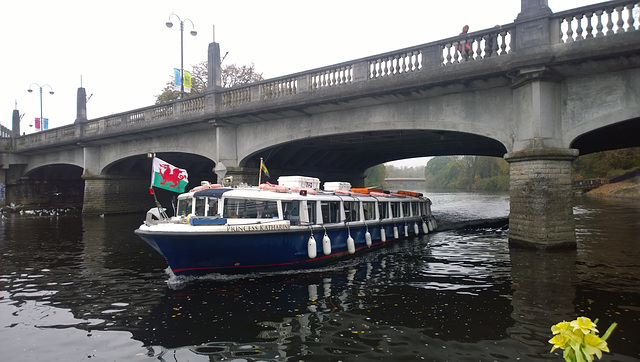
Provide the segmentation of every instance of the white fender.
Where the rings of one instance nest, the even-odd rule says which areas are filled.
[[[431,219],[433,220],[433,226],[434,224],[433,228],[434,230],[437,229],[437,223],[435,219]]]
[[[326,233],[325,233],[322,241],[323,251],[324,254],[326,255],[330,255],[332,250],[331,246],[331,242],[330,239]]]
[[[384,228],[381,228],[381,232],[380,230],[381,236],[381,240],[382,242],[386,242],[386,233]]]
[[[419,235],[419,227],[417,223],[414,223],[414,232],[416,236]]]
[[[308,255],[310,259],[312,259],[316,258],[317,254],[316,243],[315,238],[311,235],[308,241]]]
[[[405,224],[404,227],[404,236],[407,237],[409,236],[409,228],[407,224]]]
[[[427,223],[423,221],[422,226],[423,232],[424,234],[428,234],[429,233],[429,229]]]
[[[347,239],[347,247],[348,251],[350,254],[354,254],[355,252],[355,243],[353,238],[352,238],[350,234]]]
[[[369,247],[372,245],[372,239],[371,235],[369,231],[366,231],[365,236],[366,245]]]
[[[430,231],[433,231],[434,230],[433,225],[432,219],[429,219],[428,222],[428,226]]]
[[[398,227],[394,225],[393,230],[394,239],[398,239],[399,237]]]

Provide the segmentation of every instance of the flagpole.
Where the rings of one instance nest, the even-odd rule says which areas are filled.
[[[261,179],[263,164],[263,159],[261,156],[260,160],[259,175],[259,179],[258,186],[261,185]]]
[[[159,213],[165,220],[169,219],[169,218],[164,209],[159,202],[153,189],[153,181],[154,169],[153,165],[155,157],[155,153],[149,153],[148,152],[147,157],[151,159],[151,174],[152,176],[149,191],[150,193],[153,197],[157,208]]]

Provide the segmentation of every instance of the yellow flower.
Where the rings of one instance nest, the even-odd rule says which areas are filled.
[[[568,339],[564,334],[558,334],[548,341],[549,343],[553,344],[553,346],[550,352],[552,352],[556,349],[559,348],[564,349],[569,341],[569,337]]]
[[[591,355],[595,354],[600,360],[602,357],[602,351],[609,352],[609,349],[607,345],[607,342],[603,340],[595,334],[589,334],[585,336],[584,340],[586,352]]]
[[[570,323],[565,321],[558,323],[555,325],[551,327],[551,330],[554,335],[561,333],[567,330],[568,330]]]
[[[592,331],[597,333],[598,331],[596,328],[596,324],[592,322],[589,318],[585,317],[578,317],[577,319],[571,322],[570,323],[571,328],[572,326],[574,332],[578,330],[579,330],[584,334],[586,335],[591,333]]]

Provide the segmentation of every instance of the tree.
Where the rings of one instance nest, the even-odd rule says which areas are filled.
[[[262,73],[256,73],[253,62],[251,65],[238,66],[231,64],[223,67],[221,77],[223,87],[227,88],[238,85],[246,84],[258,81],[263,80]],[[204,61],[193,66],[191,73],[192,85],[190,93],[185,93],[185,98],[192,97],[204,93],[207,87],[208,71],[208,63]],[[174,86],[173,76],[172,76],[163,89],[161,94],[156,95],[156,104],[172,101],[180,98],[180,90]]]
[[[386,178],[386,166],[383,164],[379,164],[379,165],[369,168],[365,171],[365,187],[372,187],[385,188],[386,186],[384,179]]]
[[[256,73],[254,68],[254,64],[252,63],[249,65],[244,65],[239,67],[235,64],[231,64],[223,67],[222,71],[221,80],[223,88],[228,88],[233,87],[239,85],[247,84],[263,80],[262,73]]]
[[[508,190],[509,184],[509,164],[501,158],[496,157],[476,156],[441,156],[432,158],[428,163],[425,169],[425,179],[427,188],[440,189],[449,189],[480,190],[490,191],[493,190]]]

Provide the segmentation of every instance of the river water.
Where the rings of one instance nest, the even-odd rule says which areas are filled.
[[[196,279],[178,279],[167,274],[165,260],[132,233],[144,215],[85,218],[70,215],[50,216],[6,214],[0,223],[0,359],[4,361],[263,361],[267,360],[342,361],[463,361],[562,360],[559,354],[549,354],[550,325],[582,315],[598,320],[601,333],[613,322],[620,324],[608,341],[612,354],[604,354],[607,361],[640,361],[640,201],[575,198],[578,246],[576,251],[544,252],[509,249],[506,228],[442,231],[388,245],[322,270],[272,275],[212,276]],[[436,218],[443,225],[454,221],[507,216],[509,198],[502,194],[430,193]]]

